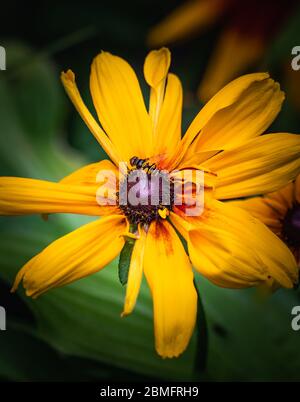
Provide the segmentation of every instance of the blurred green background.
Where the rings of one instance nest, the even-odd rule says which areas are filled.
[[[291,330],[291,307],[300,304],[300,292],[280,290],[270,298],[263,297],[255,289],[235,291],[218,288],[197,275],[197,282],[204,309],[200,311],[199,326],[187,351],[177,360],[162,360],[154,352],[151,296],[144,282],[135,311],[129,318],[121,319],[124,290],[118,280],[117,261],[113,262],[102,272],[61,289],[54,290],[34,301],[25,297],[22,290],[12,296],[9,291],[15,274],[24,263],[53,240],[88,221],[88,217],[52,215],[46,223],[38,216],[30,217],[0,218],[0,305],[7,309],[7,331],[0,331],[0,381],[78,381],[82,380],[115,381],[190,380],[194,381],[233,380],[300,380],[300,333]],[[1,6],[0,45],[7,49],[7,70],[0,73],[0,174],[58,180],[73,170],[87,163],[103,159],[105,155],[68,100],[59,81],[60,71],[70,68],[76,73],[78,84],[88,105],[92,109],[88,86],[90,64],[93,57],[102,49],[118,54],[128,60],[135,68],[146,96],[147,90],[142,78],[143,59],[147,53],[146,36],[150,28],[170,12],[181,1],[135,0],[126,1],[113,0],[93,2],[44,2],[40,5],[11,1]],[[171,46],[173,60],[171,70],[179,75],[183,83],[185,94],[183,124],[185,129],[202,104],[196,99],[196,89],[225,22],[221,21],[203,33]],[[291,49],[300,43],[300,9],[294,12],[267,49],[264,57],[252,71],[267,70],[288,91],[284,66],[291,61]],[[270,130],[299,132],[300,117],[296,99],[287,93],[287,100],[281,114]]]

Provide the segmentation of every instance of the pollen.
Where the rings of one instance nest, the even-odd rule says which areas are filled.
[[[164,207],[164,208],[158,210],[158,212],[159,216],[163,219],[166,219],[169,214],[169,210],[168,209]]]

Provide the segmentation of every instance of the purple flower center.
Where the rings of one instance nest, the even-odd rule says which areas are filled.
[[[152,221],[160,218],[159,211],[165,209],[171,210],[174,202],[174,186],[167,173],[157,170],[151,174],[141,168],[130,170],[122,183],[121,181],[118,195],[119,207],[127,217],[131,224],[150,224]]]
[[[283,234],[286,241],[289,246],[298,248],[299,246],[300,248],[300,204],[297,203],[287,213],[283,223]]]

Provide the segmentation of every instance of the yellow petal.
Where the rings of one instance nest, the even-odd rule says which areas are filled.
[[[247,138],[251,138],[261,134],[264,127],[268,125],[279,111],[283,97],[278,86],[274,81],[270,79],[268,73],[255,73],[242,76],[236,79],[227,85],[216,94],[200,111],[194,119],[180,143],[174,156],[173,166],[176,168],[181,160],[185,161],[194,156],[196,152],[202,152],[216,150],[230,149],[244,142]],[[260,109],[258,114],[252,114],[250,119],[240,121],[236,111],[241,101],[250,108],[250,112],[253,112],[251,100],[256,102],[254,106],[257,106],[257,90],[261,94],[265,94],[263,106],[266,106],[268,99],[271,104],[268,104],[266,113]],[[210,129],[216,126],[223,130],[222,132],[225,137],[216,134],[215,129],[211,132],[206,130],[206,125],[209,125]],[[230,130],[225,133],[219,120],[223,121],[228,117],[227,126]],[[231,135],[231,130],[236,134],[235,127],[236,122],[244,130],[236,135]],[[202,145],[202,141],[198,140],[199,135],[201,135],[204,130],[204,136],[203,140],[207,141],[206,146]],[[208,142],[211,134],[214,138],[214,142]],[[234,124],[230,124],[230,119],[236,119]],[[250,123],[250,129],[246,127]],[[245,119],[244,111],[242,115]]]
[[[178,169],[185,169],[193,167],[196,168],[202,164],[203,162],[207,161],[214,156],[219,153],[223,151],[221,150],[216,150],[199,152],[195,151],[193,155],[192,156],[189,148],[188,154],[188,158],[184,158],[180,163]],[[193,144],[189,147],[194,150]]]
[[[205,126],[195,141],[194,145],[196,150],[209,150],[220,149],[227,150],[243,144],[247,140],[254,138],[262,134],[271,124],[279,113],[284,99],[284,95],[280,88],[279,84],[270,79],[255,82],[241,95],[237,102],[226,108],[218,111]]]
[[[183,94],[181,83],[177,76],[173,74],[168,74],[166,89],[164,98],[160,112],[157,127],[157,136],[155,137],[154,148],[154,155],[160,155],[161,159],[166,159],[166,161],[173,155],[180,142],[181,138],[182,103]]]
[[[249,213],[238,208],[233,207],[230,203],[218,203],[222,212],[228,219],[227,226],[230,220],[232,222],[237,222],[237,227],[244,228],[246,236],[247,234],[249,247],[256,250],[262,262],[263,266],[267,267],[270,275],[276,281],[283,287],[292,288],[298,281],[298,268],[294,256],[287,246],[273,233],[263,224],[255,218],[247,227],[246,222],[252,219]]]
[[[231,29],[223,32],[209,62],[200,87],[198,91],[199,98],[202,102],[206,102],[231,80],[247,70],[258,60],[264,55],[265,45],[261,38],[255,35],[241,35],[239,31]]]
[[[256,218],[258,219],[266,225],[275,233],[279,236],[281,234],[282,224],[282,220],[285,216],[281,214],[270,205],[266,197],[262,196],[263,197],[255,197],[243,200],[229,202],[234,206],[240,207],[247,211]]]
[[[149,86],[155,89],[166,79],[169,69],[171,61],[171,54],[168,48],[163,48],[156,50],[151,51],[147,56],[145,60],[144,67],[144,73],[145,79]]]
[[[261,222],[245,211],[228,203],[215,202],[214,207],[204,219],[200,219],[197,226],[186,223],[184,219],[177,216],[172,215],[172,221],[178,229],[187,238],[190,257],[196,269],[214,283],[222,287],[239,288],[254,286],[264,283],[270,285],[274,280],[284,287],[291,288],[298,281],[298,271],[296,261],[287,246]]]
[[[150,52],[147,56],[145,60],[144,67],[144,73],[145,79],[151,89],[150,93],[149,112],[152,124],[152,129],[154,136],[157,132],[157,125],[164,96],[166,80],[171,61],[171,56],[170,52],[167,48],[163,48],[159,50],[154,50]]]
[[[271,193],[268,194],[264,196],[265,201],[281,218],[282,219],[284,218],[288,210],[292,208],[295,202],[295,198],[294,189],[295,188],[294,183],[289,183],[288,185],[275,192]]]
[[[264,132],[275,119],[281,108],[284,99],[284,95],[280,88],[279,84],[267,77],[263,79],[264,74],[252,74],[248,76],[242,77],[225,87],[216,97],[212,99],[211,103],[215,104],[216,110],[214,114],[207,122],[185,155],[184,160],[191,158],[195,158],[195,154],[200,151],[227,150],[242,145],[245,141],[258,136]],[[240,81],[240,87],[241,91],[238,97],[229,106],[223,107],[217,110],[218,98],[222,105],[222,99],[228,99],[239,92],[236,85]],[[198,122],[193,129],[193,125],[197,122],[197,116],[192,124],[190,133],[196,130]],[[204,108],[204,113],[206,108],[211,109],[210,102]],[[244,84],[247,77],[249,86]],[[198,121],[202,125],[203,120]]]
[[[90,223],[66,235],[55,241],[40,253],[30,260],[21,270],[17,276],[12,291],[15,291],[22,279],[27,296],[36,297],[52,288],[62,286],[92,274],[98,271],[104,267],[118,255],[124,245],[124,241],[121,233],[126,229],[126,223],[123,216],[113,215]]]
[[[128,161],[133,156],[144,158],[148,157],[152,155],[152,137],[150,119],[146,109],[140,87],[135,73],[128,63],[121,58],[106,52],[102,52],[94,59],[91,67],[90,86],[93,101],[100,121],[102,126],[121,156],[123,161]]]
[[[287,213],[293,206],[295,201],[294,192],[294,183],[290,183],[278,191],[261,196],[243,200],[231,201],[231,205],[237,206],[246,210],[269,227],[275,234],[281,237],[282,236],[283,222]]]
[[[108,213],[110,208],[114,209],[116,207],[100,207],[96,200],[96,192],[99,186],[94,186],[63,184],[31,179],[12,177],[0,177],[0,215],[19,215],[57,213],[72,213],[90,215],[100,215]]]
[[[97,187],[96,195],[99,205],[113,205],[117,206],[117,198],[116,193],[119,187],[119,181],[123,176],[122,172],[118,170],[114,164],[108,160],[104,160],[99,162],[84,166],[62,179],[59,183],[87,186]],[[111,208],[107,208],[108,213],[119,213],[116,211],[113,212]]]
[[[70,69],[66,73],[64,72],[61,73],[61,79],[65,89],[72,102],[80,115],[96,139],[111,159],[113,161],[117,164],[120,159],[120,155],[117,155],[116,151],[111,142],[94,118],[87,108],[82,99],[79,92],[75,81],[75,77],[74,73]]]
[[[182,245],[175,231],[167,221],[152,222],[147,235],[144,262],[144,270],[153,298],[155,342],[158,354],[163,357],[175,357],[182,353],[186,348],[192,335],[196,320],[197,296],[193,282],[193,274],[191,265]]]
[[[144,254],[146,239],[146,234],[144,230],[140,230],[140,237],[135,242],[131,258],[129,270],[128,279],[126,290],[126,294],[122,316],[125,316],[131,313],[134,309],[139,292],[142,279],[143,268]]]
[[[120,176],[123,177],[114,164],[108,160],[104,160],[99,162],[93,163],[82,167],[60,180],[60,183],[87,186],[97,186],[97,192],[100,190],[99,198],[97,198],[98,204],[102,204],[103,209],[101,215],[104,215],[114,213],[118,214],[116,193]],[[48,214],[42,214],[43,220],[48,220]],[[112,209],[111,204],[117,206]],[[102,195],[106,195],[105,199]],[[107,205],[110,205],[109,209]]]
[[[300,171],[300,136],[292,134],[278,134],[264,135],[247,142],[243,145],[234,149],[220,153],[203,164],[206,167],[217,173],[218,177],[215,191],[215,197],[219,199],[225,199],[236,198],[268,193],[279,189],[291,181],[294,180]]]
[[[187,219],[187,217],[183,214],[180,215],[175,208],[175,212],[170,211],[170,220],[179,233],[184,237],[184,239],[188,240],[189,232],[190,231],[194,228],[194,226],[191,219]],[[197,223],[196,227],[198,227],[198,220]]]
[[[152,29],[148,37],[148,42],[150,46],[159,46],[183,38],[196,31],[204,28],[212,24],[223,11],[222,2],[219,0],[191,0],[189,1],[185,1],[183,5],[179,7],[163,21]]]
[[[108,160],[102,160],[102,161],[90,164],[78,169],[62,179],[60,183],[66,184],[70,184],[91,186],[95,186],[99,181],[96,177],[104,171],[109,173],[112,178],[114,178],[117,183],[119,179],[119,171],[117,167],[113,163]]]

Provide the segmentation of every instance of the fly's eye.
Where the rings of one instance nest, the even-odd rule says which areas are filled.
[[[131,166],[135,166],[139,159],[137,159],[139,158],[135,156],[131,158],[130,161]]]

